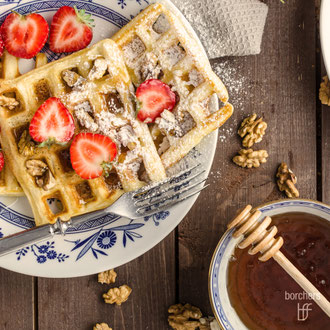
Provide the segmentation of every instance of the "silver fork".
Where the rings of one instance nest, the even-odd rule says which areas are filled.
[[[9,236],[0,239],[0,257],[28,245],[46,240],[58,234],[65,235],[68,229],[73,229],[90,220],[111,213],[132,219],[135,219],[148,216],[166,209],[182,201],[190,198],[206,188],[209,185],[201,185],[207,180],[200,177],[205,171],[200,168],[200,163],[161,182],[152,184],[144,187],[136,191],[126,193],[119,198],[115,203],[105,209],[98,211],[71,218],[70,221],[63,222],[60,218],[53,224],[49,224],[19,232]]]

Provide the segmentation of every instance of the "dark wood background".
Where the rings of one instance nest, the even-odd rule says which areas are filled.
[[[107,322],[114,330],[123,329],[167,329],[167,307],[178,302],[187,302],[200,307],[205,314],[212,314],[208,296],[208,270],[213,251],[225,228],[226,224],[238,208],[248,203],[255,205],[284,197],[277,189],[274,178],[278,164],[285,160],[298,177],[298,187],[301,197],[315,199],[330,203],[330,150],[330,108],[321,105],[318,99],[318,90],[321,77],[325,73],[321,60],[318,26],[319,1],[286,0],[284,4],[279,0],[268,0],[269,10],[264,33],[261,54],[256,56],[219,58],[211,61],[212,65],[231,72],[231,81],[227,81],[231,100],[235,107],[234,115],[219,132],[220,137],[209,181],[210,187],[202,192],[194,206],[176,230],[154,248],[139,258],[117,269],[117,285],[126,284],[134,288],[129,300],[120,307],[105,304],[101,297],[108,287],[97,283],[97,275],[70,279],[56,279],[34,278],[0,269],[0,329],[38,329],[42,330],[91,329],[96,322]],[[254,112],[263,116],[269,127],[262,142],[254,147],[267,150],[269,154],[268,162],[257,169],[243,170],[232,163],[231,159],[240,148],[240,140],[236,133],[242,118]],[[239,82],[236,89],[234,81]]]

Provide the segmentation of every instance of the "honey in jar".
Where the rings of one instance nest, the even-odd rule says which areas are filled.
[[[265,262],[258,261],[258,255],[248,255],[248,248],[243,250],[236,248],[232,260],[229,264],[228,271],[228,292],[231,304],[246,327],[250,329],[265,329],[269,330],[276,329],[303,329],[322,330],[330,329],[330,319],[301,287],[272,259]],[[272,223],[278,227],[278,235],[283,236],[284,242],[281,251],[317,288],[326,298],[330,301],[330,222],[313,215],[302,213],[287,213],[272,217]]]

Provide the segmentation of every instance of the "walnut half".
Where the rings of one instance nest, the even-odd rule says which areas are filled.
[[[169,315],[168,318],[168,322],[172,329],[179,330],[193,330],[197,329],[202,330],[210,330],[209,322],[200,321],[202,314],[199,308],[193,306],[189,304],[181,305],[183,304],[175,304],[177,305],[170,306],[168,310]]]
[[[111,330],[113,329],[109,327],[108,324],[104,323],[100,323],[102,324],[96,324],[93,328],[93,330]]]
[[[329,80],[327,76],[324,76],[323,78],[323,82],[321,82],[319,92],[319,98],[322,104],[330,106],[330,85]]]
[[[253,149],[241,149],[238,153],[233,159],[233,162],[239,166],[244,167],[250,168],[255,167],[255,168],[259,167],[261,163],[266,163],[268,155],[267,151],[263,150],[253,151]]]
[[[257,116],[258,115],[254,114],[244,119],[238,131],[238,133],[243,139],[242,143],[243,147],[245,147],[249,148],[253,146],[253,144],[257,143],[261,141],[264,135],[267,128],[267,123],[262,120],[262,118],[257,119]]]
[[[129,286],[125,285],[124,285],[117,288],[111,288],[107,293],[103,294],[103,296],[105,303],[111,304],[115,303],[118,305],[120,305],[127,300],[132,291],[132,290]]]
[[[98,274],[98,282],[102,284],[106,283],[107,284],[115,283],[116,277],[117,277],[117,273],[113,270],[115,269],[110,269],[112,270],[109,270],[102,272]]]
[[[15,98],[7,97],[3,95],[0,95],[0,106],[3,106],[10,110],[14,110],[19,104],[19,103]]]
[[[37,186],[45,190],[45,191],[49,190],[55,186],[55,180],[52,173],[51,172],[47,165],[47,164],[40,160],[35,159],[31,159],[26,161],[25,165],[28,173],[35,178],[35,183],[36,181]]]
[[[299,192],[295,186],[297,179],[295,175],[288,167],[286,163],[281,163],[279,167],[276,175],[277,179],[277,184],[280,190],[280,191],[284,191],[289,198],[295,198],[299,197]]]

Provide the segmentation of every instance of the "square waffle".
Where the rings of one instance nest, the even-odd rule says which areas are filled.
[[[145,184],[143,180],[156,181],[164,179],[166,174],[147,125],[136,120],[131,81],[125,66],[120,50],[112,40],[106,39],[93,46],[51,63],[45,65],[19,77],[2,81],[0,88],[0,97],[4,96],[17,101],[17,105],[10,109],[3,104],[0,111],[1,139],[7,163],[23,189],[31,205],[37,225],[55,222],[58,217],[66,221],[74,216],[107,207],[127,191],[138,189]],[[75,118],[75,134],[86,131],[99,133],[110,136],[117,144],[118,154],[117,162],[109,175],[90,180],[84,180],[73,171],[70,160],[69,146],[53,145],[49,148],[36,146],[29,136],[29,124],[35,112],[43,102],[52,96],[58,97]],[[49,204],[49,200],[60,200],[61,208],[55,211]],[[28,139],[28,149],[21,150],[18,145],[22,137]],[[40,177],[40,166],[44,174]]]
[[[0,173],[0,196],[24,196],[23,190],[17,181],[15,177],[9,167],[5,163],[4,167]],[[20,75],[18,67],[18,58],[9,54],[6,50],[1,59],[1,79],[12,79],[17,77]],[[36,57],[35,67],[39,67],[47,63],[47,58],[45,54],[39,53]],[[6,103],[6,99],[0,99],[0,104],[5,105]]]
[[[212,70],[206,56],[201,52],[201,48],[186,30],[179,18],[160,4],[152,4],[119,31],[112,38],[123,52],[126,65],[132,81],[136,87],[147,79],[159,79],[170,86],[177,94],[177,103],[175,109],[171,112],[165,110],[155,124],[149,124],[149,128],[156,145],[165,169],[167,169],[175,164],[181,159],[207,135],[222,125],[231,115],[233,111],[232,105],[228,103],[228,93],[222,82]],[[216,95],[221,106],[219,110],[213,111],[216,100]]]

